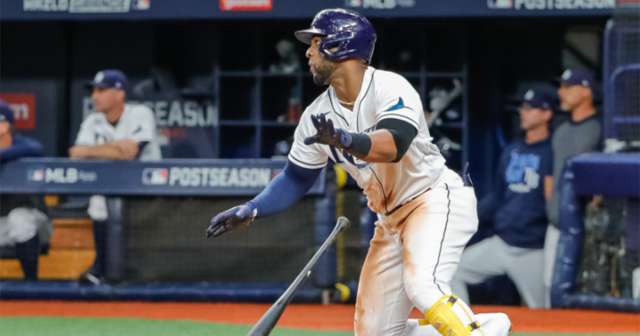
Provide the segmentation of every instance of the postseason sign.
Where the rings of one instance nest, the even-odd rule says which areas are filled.
[[[50,158],[25,159],[5,164],[0,172],[0,192],[9,193],[46,193],[79,194],[183,196],[251,196],[258,193],[281,171],[286,161],[261,159],[250,160],[188,159],[176,159],[153,162],[127,161],[84,161]],[[319,194],[324,193],[324,173],[308,193]]]
[[[492,9],[502,9],[525,10],[581,10],[604,9],[613,9],[616,4],[616,0],[488,0],[488,7]]]
[[[151,0],[23,0],[23,11],[28,12],[57,12],[80,13],[126,13],[132,10],[149,10],[151,6]]]

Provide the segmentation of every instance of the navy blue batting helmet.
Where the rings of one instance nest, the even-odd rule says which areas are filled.
[[[325,9],[316,14],[309,29],[300,30],[295,32],[295,35],[298,40],[309,45],[313,36],[321,36],[322,40],[319,47],[320,51],[332,61],[339,61],[351,58],[361,58],[369,64],[373,55],[376,39],[377,37],[374,29],[370,22],[363,16],[356,12],[340,8],[336,9]]]

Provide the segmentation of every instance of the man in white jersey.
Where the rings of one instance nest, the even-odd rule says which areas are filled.
[[[153,113],[149,108],[143,105],[125,104],[126,96],[127,78],[120,70],[106,69],[98,72],[89,84],[92,91],[91,97],[94,104],[95,112],[89,115],[82,123],[74,145],[69,150],[70,157],[75,159],[142,160],[157,160],[162,159],[159,144],[157,140],[155,120]],[[106,256],[106,225],[107,215],[106,202],[103,196],[97,195],[90,198],[88,212],[94,223],[93,227],[96,250],[96,259],[91,268],[81,276],[81,281],[96,284],[102,283],[105,272]]]
[[[355,335],[508,335],[511,323],[505,314],[473,314],[466,304],[452,295],[449,283],[455,271],[464,247],[477,228],[476,201],[472,187],[465,185],[461,177],[446,167],[444,159],[431,141],[419,95],[406,79],[394,73],[369,67],[376,39],[375,31],[367,19],[355,12],[342,9],[328,9],[317,13],[309,29],[295,32],[297,39],[309,45],[306,55],[315,84],[330,86],[305,111],[295,132],[294,141],[285,169],[257,196],[249,202],[222,212],[213,217],[207,231],[208,236],[218,236],[236,227],[249,225],[257,216],[265,216],[286,209],[304,195],[329,159],[342,166],[357,182],[367,196],[369,207],[380,215],[360,277],[354,324]],[[407,320],[413,306],[424,313],[422,320]]]

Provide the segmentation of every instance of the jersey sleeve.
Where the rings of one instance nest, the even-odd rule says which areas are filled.
[[[135,119],[136,123],[131,129],[131,133],[129,135],[131,139],[139,143],[145,143],[150,142],[153,140],[156,130],[155,121],[153,113],[149,108],[143,105],[140,105],[135,107],[137,111]]]
[[[327,164],[328,156],[325,151],[323,151],[320,144],[305,145],[304,139],[317,133],[311,121],[311,113],[308,108],[303,114],[301,119],[295,131],[293,144],[288,156],[288,159],[295,164],[301,167],[309,169],[316,169],[324,167]]]
[[[377,106],[376,111],[376,123],[382,120],[391,118],[400,120],[410,124],[419,130],[420,119],[424,112],[422,106],[419,95],[410,83],[404,78],[398,75],[385,73],[381,78],[375,79],[375,90]]]
[[[96,145],[95,126],[96,124],[94,118],[90,115],[82,122],[81,126],[76,138],[75,145],[91,146]]]

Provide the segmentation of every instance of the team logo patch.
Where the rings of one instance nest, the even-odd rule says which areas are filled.
[[[533,90],[528,90],[525,94],[524,98],[526,99],[524,100],[532,100],[534,98],[535,94]]]
[[[99,83],[103,81],[104,77],[104,73],[101,71],[97,73],[94,78],[94,82]]]

